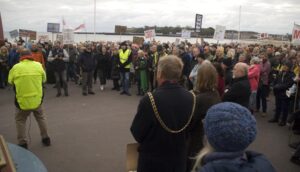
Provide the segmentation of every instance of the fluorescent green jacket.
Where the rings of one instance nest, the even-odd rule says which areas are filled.
[[[37,62],[30,60],[25,59],[21,61],[12,68],[9,73],[8,82],[13,85],[15,86],[16,98],[16,103],[19,108],[23,110],[32,110],[37,108],[41,105],[43,96],[43,87],[42,82],[43,84],[46,80],[46,75],[42,66],[39,62]]]

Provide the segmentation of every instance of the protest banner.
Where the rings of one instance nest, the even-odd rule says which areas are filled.
[[[63,32],[63,44],[73,44],[74,42],[74,30],[72,29],[64,29]]]
[[[195,32],[199,32],[197,33],[201,32],[202,26],[203,15],[201,14],[196,14],[195,21]]]
[[[191,38],[191,31],[183,29],[181,33],[181,37],[187,39]]]
[[[47,26],[47,32],[56,33],[58,33],[60,29],[60,24],[58,23],[48,23]]]
[[[139,46],[143,45],[144,41],[144,38],[142,37],[138,37],[134,36],[133,39],[133,43],[139,45]]]
[[[175,39],[175,44],[176,46],[180,44],[180,39],[178,38]]]
[[[22,37],[28,38],[27,37],[31,39],[29,40],[36,40],[37,36],[37,32],[36,31],[21,29],[19,29],[19,36]]]
[[[47,35],[39,35],[38,38],[39,42],[44,43],[49,41],[49,36]]]
[[[224,40],[225,33],[226,27],[224,26],[216,25],[215,34],[214,32],[214,37],[212,37],[216,40],[221,41],[219,40]]]
[[[292,34],[292,44],[296,45],[300,45],[300,25],[294,24],[294,26]]]
[[[155,30],[153,29],[148,30],[144,31],[145,37],[146,38],[154,38],[156,34],[155,35]]]
[[[123,34],[127,31],[127,27],[126,26],[116,25],[115,26],[115,33],[120,35]]]
[[[14,39],[18,37],[19,35],[19,33],[17,29],[13,30],[9,32],[11,38]]]

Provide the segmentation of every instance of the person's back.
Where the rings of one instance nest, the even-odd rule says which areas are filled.
[[[169,56],[160,59],[158,66],[158,78],[159,88],[152,94],[153,100],[150,95],[144,97],[140,102],[137,113],[133,121],[131,128],[132,134],[138,143],[140,143],[139,152],[138,172],[180,172],[185,171],[186,167],[187,149],[187,144],[188,134],[185,126],[188,125],[189,118],[191,117],[196,98],[189,92],[179,85],[178,81],[181,75],[183,65],[181,61],[178,57]],[[155,103],[158,112],[156,115],[153,109],[152,103]],[[169,74],[175,72],[175,74]],[[174,80],[169,78],[174,78]]]
[[[25,110],[30,109],[34,109],[38,107],[41,103],[43,94],[42,85],[43,81],[44,83],[46,79],[45,73],[41,64],[32,60],[22,60],[12,68],[10,72],[9,78],[9,82],[14,84],[16,93],[16,98],[19,105],[21,109]]]
[[[264,155],[251,151],[247,151],[243,154],[244,153],[213,153],[204,158],[204,160],[203,160],[206,164],[207,165],[203,166],[199,172],[227,172],[225,171],[232,172],[273,172],[275,171],[273,167],[269,162]]]

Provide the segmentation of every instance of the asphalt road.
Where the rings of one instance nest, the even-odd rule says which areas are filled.
[[[133,97],[122,96],[117,92],[111,90],[111,82],[109,82],[106,90],[101,93],[99,84],[94,86],[95,95],[84,97],[81,94],[81,88],[73,83],[69,83],[69,97],[65,97],[55,98],[56,92],[52,85],[47,85],[44,103],[43,104],[44,110],[48,118],[48,123],[49,131],[52,141],[52,147],[42,147],[38,127],[32,115],[31,119],[31,127],[29,131],[31,137],[29,149],[43,161],[49,172],[120,172],[125,171],[125,160],[126,144],[134,142],[129,129],[137,108],[138,102],[141,97],[135,96],[136,91],[132,91]],[[287,127],[280,127],[275,124],[269,124],[267,121],[273,113],[273,102],[271,101],[268,115],[265,119],[256,114],[259,129],[257,140],[248,148],[265,154],[279,172],[300,172],[300,167],[289,162],[289,160],[294,150],[288,147],[290,132]],[[17,143],[14,119],[15,108],[13,103],[14,99],[14,94],[12,90],[7,89],[5,90],[0,90],[0,132],[8,142]],[[292,137],[292,140],[300,140],[300,137]],[[29,119],[26,126],[29,126]]]

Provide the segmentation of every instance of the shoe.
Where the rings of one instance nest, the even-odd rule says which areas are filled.
[[[262,113],[261,114],[262,117],[266,117],[268,115],[264,112]]]
[[[300,147],[300,142],[297,142],[289,144],[289,148],[290,147],[294,149],[297,149],[298,147],[299,145]]]
[[[101,92],[102,91],[104,90],[104,86],[102,84],[100,87]]]
[[[278,121],[278,120],[274,118],[268,121],[270,123],[277,123]]]
[[[282,126],[286,126],[286,122],[282,121],[277,125]]]
[[[88,94],[94,95],[96,94],[92,91],[88,92]]]
[[[57,93],[56,97],[60,97],[61,95],[61,93]]]
[[[67,93],[63,94],[67,97],[70,95]]]
[[[87,93],[82,93],[83,96],[87,96]]]
[[[290,161],[295,164],[300,165],[300,157],[292,156],[292,159],[291,157]]]
[[[129,93],[124,93],[128,96],[131,96],[131,94]]]
[[[110,90],[116,90],[116,88],[114,87]]]
[[[119,94],[122,95],[127,94],[125,93],[127,92],[123,91]]]
[[[28,149],[28,147],[27,143],[23,143],[25,144],[19,144],[17,145],[25,149]]]
[[[120,88],[116,88],[116,91],[120,91]]]
[[[44,138],[42,140],[43,145],[46,146],[50,146],[51,144],[50,138],[48,137]]]

